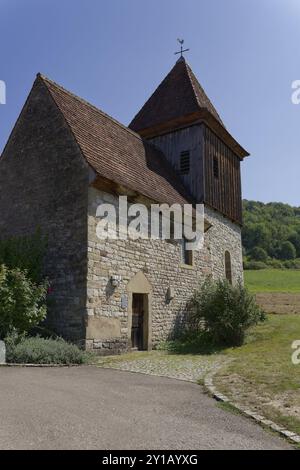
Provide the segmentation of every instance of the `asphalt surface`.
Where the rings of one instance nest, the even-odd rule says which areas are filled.
[[[264,430],[250,420],[223,410],[195,384],[176,380],[86,366],[69,368],[34,368],[4,367],[0,368],[0,449],[169,449],[173,450],[200,449],[288,449],[291,447],[284,440]]]

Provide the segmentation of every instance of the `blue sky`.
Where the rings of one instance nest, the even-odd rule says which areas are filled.
[[[192,49],[187,55],[187,60],[219,112],[228,129],[252,155],[243,164],[243,194],[245,198],[265,201],[281,201],[300,206],[300,107],[291,103],[291,83],[300,78],[300,0],[84,0],[0,0],[0,80],[5,80],[7,88],[7,105],[0,105],[0,149],[2,150],[34,80],[36,73],[41,72],[94,104],[126,125],[175,63],[176,37],[184,37],[186,46]]]

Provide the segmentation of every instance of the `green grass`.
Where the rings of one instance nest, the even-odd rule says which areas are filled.
[[[300,339],[300,316],[292,315],[270,315],[265,323],[255,327],[250,331],[246,342],[242,347],[227,349],[224,353],[234,360],[219,373],[215,381],[218,388],[230,397],[259,410],[265,416],[300,434],[300,365],[293,365],[291,358],[293,351],[291,347],[293,341]],[[299,414],[295,412],[298,408]]]
[[[263,270],[248,270],[244,272],[245,278],[245,284],[251,292],[255,293],[266,292],[296,293],[300,293],[300,270],[291,270],[269,269]]]
[[[235,407],[229,403],[225,402],[218,402],[217,404],[218,408],[222,409],[226,411],[235,415],[242,415],[242,412]]]

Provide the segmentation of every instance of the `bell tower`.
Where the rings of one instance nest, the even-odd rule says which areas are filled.
[[[249,154],[231,135],[226,129],[218,113],[183,56],[181,55],[171,70],[129,125],[130,128],[161,149],[180,177],[187,190],[193,196],[195,203],[204,203],[216,210],[235,222],[242,224],[242,203],[241,196],[240,163]]]

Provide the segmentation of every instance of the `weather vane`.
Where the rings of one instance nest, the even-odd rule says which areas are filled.
[[[177,40],[180,45],[181,49],[180,51],[174,53],[176,54],[174,55],[181,54],[181,57],[183,57],[183,53],[189,51],[189,49],[183,49],[184,39],[182,39],[178,38]]]

